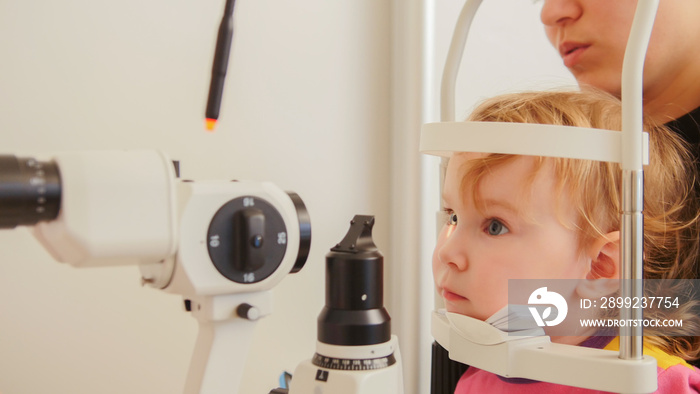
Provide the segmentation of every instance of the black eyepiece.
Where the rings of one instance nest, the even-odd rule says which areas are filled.
[[[53,162],[43,162],[30,158],[18,158],[13,155],[0,155],[0,229],[11,229],[21,225],[33,225],[39,222],[52,220],[57,217],[60,209],[61,189],[60,176],[57,164]]]
[[[388,342],[391,338],[390,325],[390,317],[383,304],[383,256],[372,241],[373,216],[356,215],[345,238],[326,255],[326,304],[318,318],[318,340],[324,343],[343,346],[371,345]]]

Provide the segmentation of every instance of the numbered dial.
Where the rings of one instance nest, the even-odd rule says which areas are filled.
[[[394,365],[396,361],[394,354],[384,357],[369,359],[347,359],[328,357],[316,353],[312,360],[312,364],[319,367],[327,369],[350,371],[375,370],[385,368]]]
[[[255,283],[263,280],[275,272],[283,260],[287,247],[287,232],[284,221],[277,209],[263,199],[251,196],[245,196],[231,200],[220,208],[212,219],[208,232],[208,250],[212,261],[219,272],[227,278],[238,283]]]

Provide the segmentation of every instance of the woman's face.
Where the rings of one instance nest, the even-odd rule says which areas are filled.
[[[621,75],[624,53],[638,0],[544,0],[541,17],[548,38],[579,83],[597,87],[619,96],[621,91]],[[666,89],[682,88],[690,67],[696,67],[699,54],[700,28],[697,20],[700,16],[700,0],[661,0],[657,14],[646,58],[644,79],[646,100],[651,100],[663,95]],[[697,79],[694,71],[692,79]]]

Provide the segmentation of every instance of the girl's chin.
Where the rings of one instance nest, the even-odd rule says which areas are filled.
[[[476,313],[472,310],[468,310],[465,308],[461,308],[457,306],[451,305],[448,303],[446,303],[445,308],[447,312],[454,313],[474,318],[480,320],[484,321],[491,315],[484,317],[480,314]]]
[[[484,321],[490,317],[496,312],[491,313],[490,315],[486,316],[482,313],[479,313],[470,308],[458,305],[455,305],[449,302],[445,302],[445,309],[447,312],[460,314],[461,315],[467,316]]]

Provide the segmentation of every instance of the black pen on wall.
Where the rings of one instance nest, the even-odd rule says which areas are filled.
[[[221,23],[219,27],[213,64],[212,68],[211,79],[206,109],[205,116],[206,127],[208,131],[213,131],[218,120],[224,87],[225,78],[227,70],[233,34],[233,12],[235,0],[226,0],[225,11]]]

